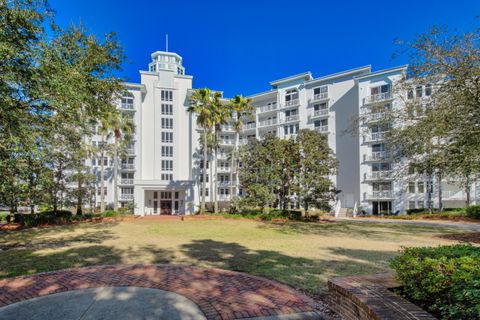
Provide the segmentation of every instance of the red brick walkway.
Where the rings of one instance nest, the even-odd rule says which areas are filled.
[[[284,285],[276,282],[242,273],[216,269],[206,269],[177,265],[132,265],[130,266],[104,266],[70,269],[0,280],[0,307],[16,302],[50,294],[72,290],[101,287],[130,286],[160,289],[177,293],[188,298],[198,305],[208,319],[236,319],[260,316],[276,315],[315,311],[316,305],[313,300]]]

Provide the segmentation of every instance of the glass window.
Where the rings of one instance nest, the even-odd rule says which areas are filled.
[[[430,96],[432,93],[432,86],[431,84],[427,84],[425,87],[425,96]]]
[[[291,89],[293,90],[287,90],[285,96],[285,101],[287,102],[292,101],[298,99],[298,91],[295,89]]]
[[[415,201],[409,201],[409,206],[408,204],[409,209],[415,209],[415,205],[416,205]]]
[[[409,182],[408,188],[408,192],[411,193],[415,193],[415,182]]]
[[[424,183],[425,182],[419,182],[417,183],[418,189],[418,193],[423,193],[425,192]]]
[[[416,97],[418,98],[422,97],[423,90],[422,86],[417,86],[416,89]]]

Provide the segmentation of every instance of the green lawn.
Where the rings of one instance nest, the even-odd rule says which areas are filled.
[[[262,222],[250,220],[218,220],[161,221],[142,220],[106,223],[89,223],[0,233],[0,278],[80,266],[108,264],[159,263],[180,263],[206,267],[214,267],[241,271],[277,280],[307,291],[312,294],[326,292],[326,280],[330,277],[340,275],[365,274],[388,270],[388,262],[402,246],[425,246],[452,243],[446,240],[435,238],[436,234],[456,231],[447,228],[400,225],[389,225],[374,223],[331,222],[324,223],[276,222]]]

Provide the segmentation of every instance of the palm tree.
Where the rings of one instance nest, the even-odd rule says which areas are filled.
[[[116,211],[118,208],[118,190],[117,186],[118,166],[119,151],[124,151],[119,153],[124,153],[125,150],[128,144],[131,140],[135,129],[134,124],[132,119],[124,113],[120,112],[120,114],[115,114],[111,120],[110,125],[113,129],[114,142],[113,155],[114,160],[113,169],[114,195],[114,210]]]
[[[235,186],[238,186],[238,183],[233,184],[233,173],[237,171],[236,164],[236,154],[238,147],[239,135],[243,128],[243,122],[242,117],[251,117],[255,109],[255,108],[251,103],[252,99],[244,97],[240,95],[236,95],[230,102],[229,107],[231,113],[234,120],[233,125],[235,132],[235,144],[233,152],[232,150],[231,160],[230,179],[231,183],[230,188],[230,195],[232,200],[234,196],[234,190]],[[236,182],[238,182],[238,172],[236,177]]]
[[[196,114],[196,122],[203,130],[203,164],[202,173],[203,177],[202,184],[202,191],[200,212],[202,215],[205,211],[206,172],[208,156],[208,149],[207,134],[211,131],[214,126],[214,122],[215,120],[213,114],[215,113],[216,103],[220,99],[221,95],[219,92],[213,92],[207,88],[203,88],[194,91],[190,98],[190,104],[187,111],[192,114]]]
[[[109,147],[108,145],[108,141],[111,137],[110,124],[108,121],[103,121],[99,127],[99,133],[101,137],[101,141],[99,143],[97,147],[98,154],[100,155],[100,210],[101,212],[105,211],[105,171],[104,160],[105,156],[108,152]]]

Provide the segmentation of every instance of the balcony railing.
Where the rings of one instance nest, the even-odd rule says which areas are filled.
[[[375,200],[376,199],[391,199],[393,198],[393,194],[392,191],[387,190],[385,191],[373,191],[372,194],[368,194],[367,197],[369,199]]]
[[[239,145],[246,145],[248,143],[248,139],[239,139]]]
[[[371,133],[371,134],[368,138],[367,136],[367,141],[371,142],[375,142],[383,140],[386,138],[386,132],[373,132],[375,133]]]
[[[219,187],[224,187],[229,186],[231,185],[230,181],[219,181],[218,184]]]
[[[243,129],[244,131],[247,130],[255,129],[256,127],[256,123],[248,123],[243,125]]]
[[[220,139],[220,144],[223,145],[234,145],[234,140],[230,139],[222,139],[221,141]]]
[[[132,104],[130,103],[121,103],[120,108],[122,110],[129,110],[134,111],[134,106],[132,102]]]
[[[132,155],[130,154],[135,154],[135,152],[134,148],[127,148],[126,151],[126,153]]]
[[[270,119],[261,121],[259,123],[259,127],[265,127],[275,125],[277,124],[277,120],[275,117],[274,119]]]
[[[123,185],[133,185],[134,183],[134,179],[121,179],[120,183]]]
[[[289,115],[291,116],[286,116],[284,120],[284,123],[294,121],[298,121],[299,119],[299,115]]]
[[[366,120],[370,122],[379,121],[386,118],[386,113],[384,112],[380,112],[378,113],[373,113],[369,114],[366,118]]]
[[[230,200],[230,195],[218,195],[217,199],[220,201],[226,201]]]
[[[233,126],[229,125],[222,125],[221,127],[221,131],[227,132],[230,131],[234,131],[234,130]]]
[[[258,113],[263,113],[271,111],[277,110],[277,104],[273,104],[269,105],[262,106],[256,110],[258,110]]]
[[[121,200],[132,200],[134,199],[134,195],[132,194],[121,194],[120,197]]]
[[[377,94],[368,96],[364,98],[364,104],[371,104],[373,103],[385,101],[393,98],[393,96],[391,92],[385,92],[383,93]]]
[[[126,170],[133,170],[135,169],[135,165],[130,163],[122,163],[121,165],[121,169]]]
[[[313,115],[311,116],[313,117],[317,117],[328,116],[329,110],[327,109],[322,109],[314,111]]]
[[[314,95],[312,99],[311,98],[311,102],[315,102],[323,100],[327,100],[328,98],[328,92],[323,92],[325,93],[322,93]]]
[[[324,125],[326,126],[317,126],[313,129],[315,130],[322,133],[327,133],[328,131],[328,125]]]
[[[218,171],[221,172],[230,172],[230,167],[218,167]]]
[[[288,107],[299,105],[300,101],[299,103],[299,99],[292,99],[294,100],[285,101],[285,105],[283,106]]]
[[[369,175],[365,178],[368,180],[387,180],[392,178],[392,171],[388,171],[386,170],[384,171],[374,171]]]
[[[384,151],[381,151],[377,152],[372,152],[372,154],[368,156],[366,156],[366,160],[369,161],[386,160],[390,157],[390,154],[388,152]]]

